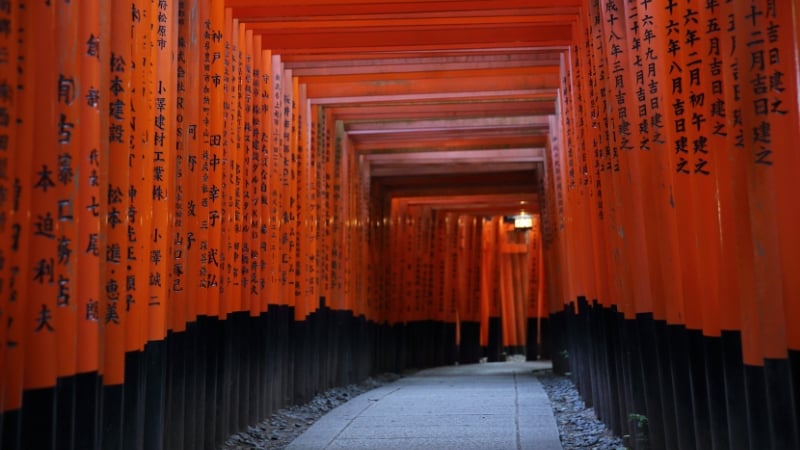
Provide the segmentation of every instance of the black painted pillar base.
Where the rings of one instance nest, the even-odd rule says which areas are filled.
[[[443,363],[446,365],[452,365],[459,361],[456,341],[456,332],[457,324],[448,322],[444,324],[443,330],[444,340],[442,347],[443,351]]]
[[[218,399],[219,393],[220,374],[222,339],[221,324],[216,317],[203,316],[198,318],[198,326],[204,331],[201,335],[199,346],[201,354],[205,356],[204,406],[201,419],[201,430],[202,436],[199,437],[202,443],[202,448],[211,449],[217,447],[217,415],[222,412],[218,410],[220,400]]]
[[[694,421],[694,440],[698,448],[712,448],[711,437],[711,424],[709,414],[708,394],[706,385],[704,353],[704,344],[705,338],[702,333],[702,330],[687,330],[690,381]]]
[[[562,376],[570,371],[569,364],[569,353],[567,349],[567,334],[568,332],[564,318],[565,312],[561,311],[550,315],[550,321],[553,332],[552,337],[552,350],[551,359],[554,373]]]
[[[652,314],[638,314],[636,318],[636,346],[640,357],[641,371],[640,376],[642,377],[648,422],[648,438],[651,442],[664,444],[665,438],[661,384],[657,348],[656,322]],[[658,444],[653,448],[664,448]]]
[[[162,341],[150,341],[145,347],[144,356],[146,383],[144,400],[145,404],[144,431],[144,447],[148,449],[158,449],[163,447],[165,428],[166,376],[166,343]]]
[[[789,449],[800,449],[800,436],[798,436],[797,419],[797,412],[794,407],[794,384],[792,379],[790,363],[788,359],[766,359],[764,363],[765,385],[767,393],[767,402],[770,414],[770,431],[774,448]]]
[[[166,341],[167,364],[166,377],[165,416],[165,436],[164,447],[170,449],[184,449],[184,422],[186,414],[185,399],[185,389],[187,378],[185,371],[186,337],[185,332],[169,332]]]
[[[656,341],[656,349],[658,369],[658,380],[662,405],[662,418],[664,433],[664,440],[661,448],[668,449],[678,448],[677,439],[678,434],[677,429],[675,400],[672,383],[670,361],[670,338],[668,328],[666,321],[656,321],[655,325]]]
[[[526,360],[533,361],[543,359],[550,359],[550,355],[548,329],[548,319],[544,318],[538,319],[534,317],[528,319],[527,324],[526,347]],[[537,343],[538,337],[541,337],[541,341]],[[541,325],[541,330],[538,329]]]
[[[26,391],[23,395],[22,424],[22,448],[41,449],[48,449],[55,448],[56,426],[56,388],[46,388]]]
[[[486,355],[488,362],[497,362],[501,360],[500,356],[502,351],[502,319],[499,317],[489,317],[489,325],[488,344],[485,355]]]
[[[769,410],[767,402],[767,395],[765,383],[764,371],[763,367],[744,365],[745,397],[747,404],[747,419],[750,444],[750,449],[767,448],[773,448],[772,437],[770,432],[769,415]]]
[[[75,442],[76,382],[74,375],[67,377],[62,377],[57,379],[56,388],[56,449],[70,450],[74,448]]]
[[[710,436],[713,448],[729,449],[728,423],[725,402],[726,396],[723,370],[722,339],[718,337],[703,336],[704,345],[705,381],[707,389],[710,425]]]
[[[461,342],[459,352],[459,357],[458,361],[463,364],[467,364],[478,363],[481,357],[480,334],[480,322],[461,322]]]
[[[308,327],[306,322],[294,322],[292,326],[292,342],[294,353],[295,369],[298,376],[293,380],[294,386],[293,402],[300,404],[305,403],[309,398],[308,382],[310,381],[307,375],[309,370],[307,354],[308,350],[307,345],[307,331]]]
[[[104,385],[102,389],[102,396],[101,423],[102,425],[101,448],[105,450],[119,450],[124,449],[124,442],[123,423],[124,415],[123,411],[124,397],[124,389],[123,385]]]
[[[90,449],[99,448],[99,442],[100,430],[98,426],[100,414],[100,407],[101,379],[96,372],[89,372],[76,375],[76,398],[80,400],[76,402],[75,419],[75,431],[76,435],[75,446],[76,449]],[[7,448],[3,444],[2,448]]]
[[[20,410],[10,410],[12,411],[7,411],[0,415],[0,420],[2,420],[2,440],[0,440],[1,447],[4,449],[11,449],[16,450],[22,448],[21,435],[21,417],[22,415]]]
[[[721,346],[725,391],[725,404],[728,429],[728,441],[732,450],[744,450],[749,449],[749,431],[747,419],[747,410],[744,373],[744,366],[742,362],[742,351],[741,334],[737,331],[721,331]]]
[[[670,363],[675,410],[675,414],[677,429],[677,440],[678,448],[682,450],[694,449],[694,423],[692,411],[691,383],[689,371],[688,357],[688,340],[685,327],[676,325],[668,325],[668,331],[670,346]]]
[[[793,382],[792,388],[793,394],[793,405],[795,413],[795,422],[794,426],[797,434],[800,434],[800,350],[789,350],[790,378]]]

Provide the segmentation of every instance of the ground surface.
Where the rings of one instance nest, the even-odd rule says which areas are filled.
[[[527,361],[507,360],[502,362],[443,366],[423,370],[361,395],[325,415],[288,446],[286,450],[315,450],[319,449],[364,450],[562,450],[556,421],[547,395],[535,374],[536,370],[551,369],[550,361]]]
[[[335,388],[318,395],[308,404],[290,407],[280,410],[263,422],[229,438],[221,448],[225,450],[240,449],[283,449],[326,413],[361,394],[401,378],[399,374],[384,374],[367,380],[361,384]],[[573,384],[568,378],[555,375],[550,370],[535,372],[551,402],[564,450],[616,450],[625,448],[621,439],[613,436],[600,421],[596,419],[592,408],[586,408]]]

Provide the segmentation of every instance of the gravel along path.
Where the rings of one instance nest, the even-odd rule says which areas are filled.
[[[296,405],[279,410],[266,420],[239,433],[230,436],[220,448],[224,450],[255,449],[283,449],[316,421],[328,412],[340,405],[363,393],[399,379],[401,375],[389,373],[369,378],[360,384],[334,388],[317,395],[310,402],[303,405]]]
[[[550,400],[559,430],[562,445],[565,450],[622,450],[626,449],[622,439],[613,435],[601,421],[595,417],[593,408],[587,408],[581,399],[573,383],[566,377],[556,375],[548,371],[539,371],[535,374],[542,384]]]

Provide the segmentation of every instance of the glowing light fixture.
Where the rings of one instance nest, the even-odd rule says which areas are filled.
[[[515,215],[514,226],[516,230],[526,230],[532,228],[532,216],[527,214],[523,213],[516,216]]]

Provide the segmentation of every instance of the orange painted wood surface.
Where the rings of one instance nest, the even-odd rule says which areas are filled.
[[[79,110],[82,133],[75,163],[77,175],[75,180],[78,192],[75,202],[75,211],[78,227],[73,246],[74,263],[79,268],[76,279],[77,333],[77,348],[87,350],[78,352],[77,373],[89,373],[99,370],[100,336],[101,316],[99,308],[100,294],[100,259],[99,240],[101,225],[99,206],[101,192],[99,179],[100,161],[100,150],[103,146],[101,128],[102,124],[100,103],[101,73],[105,67],[101,62],[108,59],[108,49],[96,45],[99,39],[103,10],[96,0],[81,3],[78,37],[86,37],[85,47],[78,58],[80,69]]]
[[[131,46],[130,35],[114,34],[111,41],[108,70],[109,87],[105,92],[108,102],[107,142],[101,145],[100,160],[100,179],[109,180],[100,186],[101,229],[100,234],[100,264],[103,281],[101,285],[101,316],[103,325],[104,353],[104,382],[113,385],[122,383],[124,378],[124,357],[126,349],[126,330],[129,324],[129,305],[134,295],[127,277],[127,266],[132,255],[125,251],[128,246],[132,190],[128,187],[130,158],[129,147],[131,136],[132,110],[130,106],[132,99]],[[110,24],[111,28],[128,26],[130,22],[128,8],[111,7]],[[130,328],[136,327],[136,323],[131,323]]]
[[[27,226],[22,220],[27,214],[27,205],[21,201],[28,196],[24,190],[4,200],[0,213],[6,215],[2,226],[3,236],[11,236],[2,244],[4,263],[0,270],[4,283],[0,300],[6,312],[3,335],[1,390],[3,411],[18,409],[22,403],[24,352],[24,338],[25,304],[17,299],[26,298],[27,284],[22,279],[23,268],[28,266],[27,248],[28,236]],[[9,122],[0,128],[0,132],[5,146],[1,158],[5,161],[6,173],[0,182],[7,192],[12,192],[13,187],[21,184],[22,178],[11,174],[27,173],[30,163],[29,156],[13,151],[18,146],[31,145],[31,136],[25,129],[30,125],[29,108],[25,106],[25,101],[32,102],[32,90],[25,89],[32,84],[32,67],[21,56],[26,54],[25,46],[29,44],[30,35],[20,25],[26,23],[26,13],[15,6],[8,11],[3,11],[3,18],[8,19],[11,30],[19,30],[11,35],[1,37],[2,48],[8,51],[8,58],[2,64],[3,68],[0,86],[22,86],[22,92],[14,96],[2,95],[2,107],[7,111]],[[12,118],[19,123],[19,127],[10,126]]]
[[[210,71],[205,70],[205,57],[202,50],[206,43],[210,44],[210,36],[206,38],[204,27],[208,18],[208,2],[194,1],[179,4],[180,11],[179,22],[180,31],[179,43],[182,47],[183,56],[178,58],[179,67],[177,81],[177,91],[183,94],[183,107],[179,133],[183,156],[182,212],[185,230],[175,239],[181,247],[173,251],[173,257],[176,261],[173,270],[181,273],[175,274],[184,281],[173,287],[184,291],[185,319],[187,323],[196,322],[198,316],[206,314],[206,299],[207,289],[203,288],[202,276],[207,267],[203,262],[202,244],[207,244],[207,227],[203,226],[203,217],[207,217],[207,199],[204,195],[202,186],[207,175],[203,168],[204,152],[203,137],[208,129],[204,122],[208,117],[207,104],[204,100],[206,89],[210,89]]]
[[[58,173],[56,184],[60,189],[58,204],[60,226],[56,238],[57,244],[56,251],[57,257],[54,269],[56,276],[56,310],[54,314],[54,321],[59,324],[57,334],[57,373],[59,377],[69,376],[77,372],[77,357],[78,353],[77,340],[78,310],[76,302],[77,298],[77,267],[73,258],[75,238],[77,234],[76,210],[78,189],[75,174],[82,138],[80,119],[80,93],[81,79],[77,62],[79,53],[78,41],[79,24],[78,20],[80,16],[79,5],[61,4],[56,6],[56,33],[58,45],[59,95],[58,113],[66,118],[65,120],[77,125],[73,129],[69,139],[60,139],[57,149]]]
[[[26,62],[31,63],[30,83],[26,83],[34,94],[22,100],[38,106],[22,118],[29,127],[24,131],[31,134],[30,148],[38,148],[32,155],[26,171],[21,171],[24,189],[31,191],[23,205],[27,206],[31,221],[28,225],[28,248],[30,269],[22,269],[22,279],[31,279],[27,294],[31,300],[27,302],[25,314],[21,316],[25,342],[24,387],[28,389],[51,387],[55,385],[57,372],[56,329],[55,315],[57,307],[56,267],[57,255],[56,239],[61,224],[58,207],[62,191],[56,183],[57,175],[58,148],[63,142],[71,139],[74,122],[61,114],[57,107],[60,82],[58,73],[53,70],[45,70],[42,63],[33,63],[34,59],[41,61],[55,61],[57,57],[55,35],[57,25],[55,5],[36,4],[30,10],[30,15],[26,14],[26,28],[32,31],[34,22],[51,33],[31,33],[25,55]],[[36,132],[38,127],[52,132]]]
[[[324,297],[326,307],[390,325],[434,320],[445,324],[480,323],[480,345],[489,345],[489,319],[501,318],[503,346],[524,346],[529,318],[544,318],[582,300],[617,309],[629,320],[642,314],[716,338],[726,331],[741,331],[744,363],[757,367],[800,348],[798,263],[800,214],[794,186],[798,165],[798,35],[797,1],[750,0],[700,8],[684,3],[668,9],[630,0],[543,2],[504,0],[487,9],[483,2],[350,2],[353,12],[336,18],[337,1],[263,2],[231,0],[135,1],[128,5],[91,0],[83,2],[12,2],[0,11],[0,212],[0,278],[2,411],[20,409],[24,390],[54,387],[58,378],[98,371],[106,385],[124,384],[125,358],[207,316],[223,319],[244,310],[253,318],[278,305],[291,307],[298,322],[317,312]],[[513,199],[537,204],[533,229],[525,235],[504,222]]]
[[[31,264],[29,248],[31,237],[31,228],[29,207],[32,197],[32,186],[23,186],[24,175],[14,179],[14,185],[20,188],[14,197],[12,231],[12,249],[15,253],[17,264],[11,267],[10,280],[10,304],[7,321],[7,375],[4,379],[4,405],[7,410],[17,409],[22,405],[27,329],[27,303],[11,301],[12,298],[23,299],[28,298],[29,284],[25,278],[24,273]],[[19,44],[16,48],[18,83],[22,91],[16,98],[15,111],[19,126],[13,136],[13,142],[20,148],[30,148],[34,145],[31,130],[34,121],[35,89],[34,91],[36,66],[33,61],[35,49],[34,38],[30,26],[33,22],[33,11],[17,8],[16,12],[18,31],[16,35]],[[15,152],[14,165],[14,172],[27,175],[32,169],[32,152]]]

